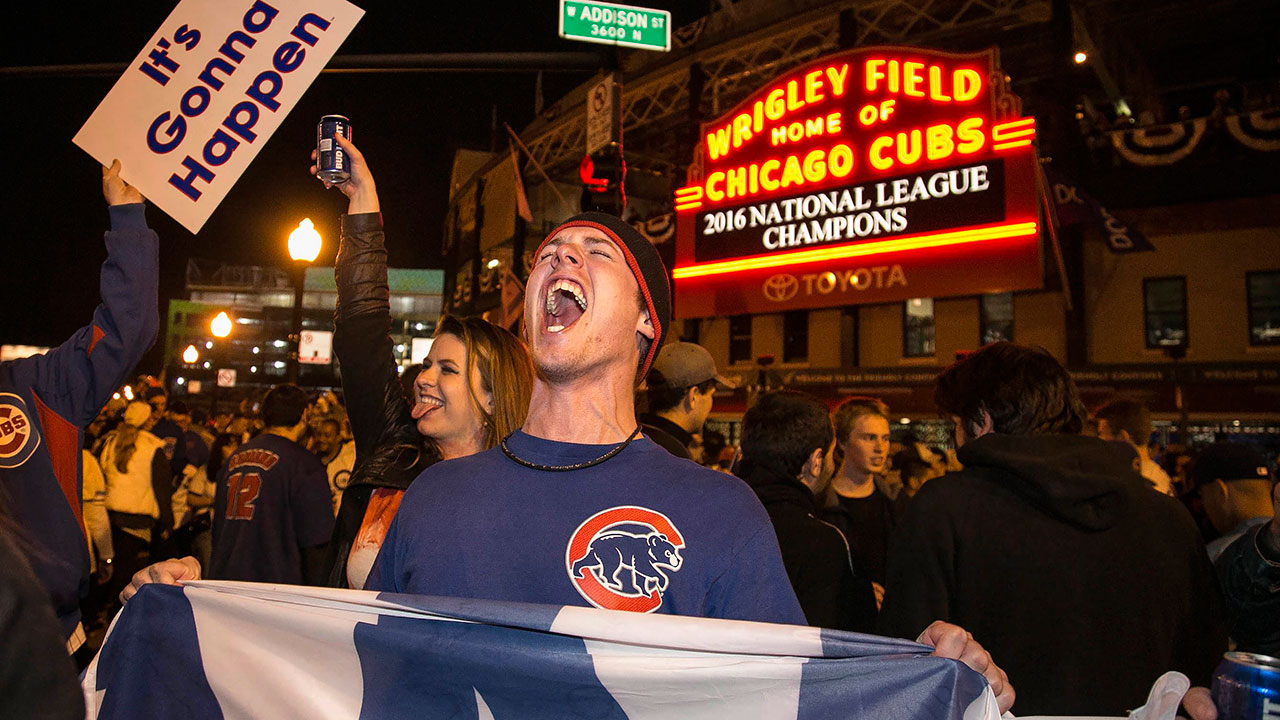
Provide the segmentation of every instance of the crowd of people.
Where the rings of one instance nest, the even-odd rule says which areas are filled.
[[[936,399],[941,414],[955,424],[954,448],[929,447],[912,437],[893,439],[887,406],[877,398],[851,397],[832,409],[802,392],[778,391],[759,396],[744,417],[736,449],[705,428],[717,387],[731,385],[703,347],[666,340],[672,322],[667,270],[649,241],[617,218],[592,212],[568,219],[536,251],[525,300],[524,338],[481,320],[443,317],[423,365],[402,373],[391,351],[387,256],[375,183],[362,154],[338,137],[353,161],[338,256],[334,349],[342,368],[343,393],[311,395],[290,383],[212,415],[166,395],[146,378],[112,399],[155,334],[155,234],[144,227],[141,197],[118,179],[118,167],[103,171],[113,230],[102,304],[92,324],[44,357],[1,366],[0,390],[17,393],[46,453],[1,466],[0,555],[19,558],[8,570],[20,603],[33,618],[30,643],[42,632],[61,640],[40,653],[74,652],[85,643],[80,607],[90,583],[85,567],[105,591],[88,594],[84,615],[90,628],[151,582],[178,583],[203,577],[555,604],[796,624],[915,638],[986,676],[1003,712],[1015,701],[1021,714],[1119,715],[1145,701],[1149,687],[1164,671],[1180,670],[1205,686],[1230,641],[1238,648],[1280,655],[1280,498],[1266,461],[1245,444],[1215,443],[1187,464],[1165,451],[1174,473],[1160,473],[1147,443],[1151,420],[1124,400],[1088,413],[1068,372],[1046,351],[1009,343],[990,344],[947,369],[937,378]],[[47,702],[59,677],[51,669],[17,689]],[[1213,717],[1202,687],[1188,696],[1186,708],[1197,720]],[[5,664],[30,646],[6,643]]]

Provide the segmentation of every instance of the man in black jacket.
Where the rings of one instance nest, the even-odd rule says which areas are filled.
[[[767,511],[777,535],[786,571],[809,625],[835,629],[869,632],[874,628],[876,607],[870,579],[855,573],[846,539],[836,527],[817,518],[820,497],[833,475],[834,432],[827,409],[810,396],[798,392],[784,391],[765,395],[744,415],[739,475],[752,487]]]
[[[958,456],[965,468],[929,482],[919,491],[898,527],[890,549],[887,589],[879,626],[888,635],[911,636],[935,617],[963,626],[1002,660],[1019,692],[1020,715],[1119,715],[1142,704],[1155,680],[1166,671],[1179,670],[1203,686],[1227,646],[1220,598],[1205,551],[1192,519],[1175,499],[1151,492],[1130,462],[1104,440],[1078,436],[1086,416],[1073,382],[1064,367],[1044,350],[998,342],[951,366],[939,377],[935,401],[955,421]]]

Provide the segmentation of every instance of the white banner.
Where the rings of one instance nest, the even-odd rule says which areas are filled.
[[[72,140],[105,166],[118,157],[122,163],[122,177],[193,233],[198,231],[365,13],[343,0],[183,0],[173,11]]]

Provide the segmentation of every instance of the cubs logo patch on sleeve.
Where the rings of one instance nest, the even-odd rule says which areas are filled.
[[[40,444],[40,436],[31,423],[26,404],[20,396],[10,393],[0,393],[0,468],[16,468],[28,460]]]
[[[663,595],[670,583],[668,572],[677,572],[683,563],[684,540],[669,518],[659,512],[636,506],[618,506],[601,511],[584,521],[573,533],[566,549],[566,568],[570,580],[583,598],[597,608],[652,613],[662,605]]]

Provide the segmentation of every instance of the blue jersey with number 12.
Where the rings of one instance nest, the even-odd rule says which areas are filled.
[[[219,475],[216,492],[213,548],[208,576],[218,579],[302,584],[302,549],[321,545],[328,541],[333,528],[333,515],[327,475],[319,459],[296,443],[278,435],[265,433],[243,445],[231,456]]]

